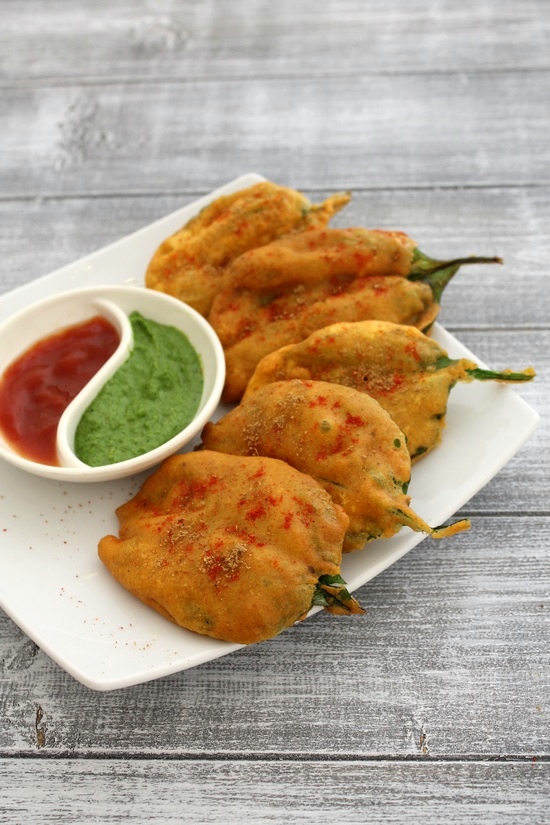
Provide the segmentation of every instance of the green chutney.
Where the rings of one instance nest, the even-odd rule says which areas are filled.
[[[134,337],[133,348],[128,358],[105,384],[82,415],[75,434],[75,453],[80,460],[91,466],[104,466],[139,456],[161,445],[176,435],[192,421],[200,404],[204,382],[201,360],[185,334],[173,326],[164,325],[143,317],[139,312],[132,312],[129,317]]]

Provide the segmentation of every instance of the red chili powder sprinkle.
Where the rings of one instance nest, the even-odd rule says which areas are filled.
[[[260,518],[264,517],[266,514],[266,510],[261,504],[256,507],[248,511],[245,516],[248,521],[255,521]]]
[[[199,481],[197,480],[188,482],[184,481],[179,484],[178,495],[175,501],[175,506],[180,507],[191,501],[198,499],[204,499],[209,492],[219,484],[220,478],[214,475],[205,481]]]
[[[353,256],[355,263],[359,271],[362,271],[364,267],[368,266],[373,257],[373,253],[368,253],[356,251]]]
[[[237,580],[239,577],[239,573],[238,569],[228,570],[227,560],[222,556],[214,556],[209,553],[206,553],[203,559],[203,565],[210,580],[220,585],[220,579],[223,575],[224,582],[231,582]]]
[[[239,323],[235,332],[234,340],[239,341],[244,339],[250,336],[254,331],[254,324],[248,319],[242,319]]]
[[[237,526],[229,525],[225,527],[225,532],[230,535],[236,536],[242,540],[257,547],[261,547],[265,546],[265,542],[258,540],[257,536],[248,532]]]
[[[409,342],[405,347],[405,351],[412,356],[412,358],[418,362],[421,360],[418,351],[417,346],[415,342]]]
[[[313,518],[312,518],[315,514],[315,509],[313,505],[308,502],[304,502],[304,501],[297,497],[293,497],[293,499],[299,508],[298,516],[304,525],[304,526],[309,527],[313,524]]]
[[[292,523],[294,516],[293,512],[288,512],[284,514],[283,528],[287,530],[289,529]]]
[[[310,401],[309,406],[310,408],[314,408],[318,406],[322,406],[323,407],[327,406],[328,400],[326,396],[319,395],[316,399]]]
[[[246,233],[249,229],[249,225],[250,227],[249,221],[243,220],[240,224],[236,226],[234,230],[234,234],[239,237]]]
[[[316,453],[316,461],[321,461],[325,460],[331,456],[337,455],[343,451],[345,444],[343,432],[339,432],[335,441],[332,445],[327,445]]]
[[[372,388],[374,392],[378,395],[382,396],[386,396],[392,394],[402,386],[404,382],[404,376],[400,374],[395,373],[392,379],[392,383],[387,386],[376,385]]]
[[[221,222],[225,221],[229,218],[230,220],[231,214],[230,210],[226,208],[221,211],[212,219],[212,223]]]
[[[265,468],[264,466],[260,466],[249,478],[250,478],[250,480],[262,478],[265,474]]]

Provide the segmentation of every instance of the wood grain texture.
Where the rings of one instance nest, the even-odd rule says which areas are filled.
[[[165,192],[181,186],[214,188],[244,169],[261,170],[268,178],[289,180],[298,188],[309,188],[321,177],[330,188],[440,186],[505,184],[511,186],[549,183],[550,150],[539,102],[549,97],[550,74],[513,72],[478,74],[461,72],[453,75],[417,75],[379,76],[375,84],[368,76],[291,79],[250,79],[246,83],[228,78],[216,83],[194,80],[181,84],[124,84],[6,88],[0,99],[0,118],[6,127],[0,134],[0,154],[10,162],[0,169],[0,196],[122,192]]]
[[[132,823],[179,823],[186,820],[198,823],[281,823],[291,815],[295,823],[312,823],[335,808],[345,822],[385,824],[409,821],[411,815],[428,824],[478,822],[487,825],[547,824],[548,764],[535,763],[396,763],[386,764],[364,761],[318,763],[314,761],[185,762],[76,760],[24,762],[16,772],[12,761],[0,760],[0,806],[4,795],[10,801],[0,808],[0,823],[35,823],[38,815],[43,822]],[[154,787],[154,796],[146,792]]]
[[[174,0],[129,2],[100,0],[75,3],[49,0],[47,15],[40,0],[29,0],[22,6],[14,0],[3,0],[5,22],[0,35],[0,77],[6,83],[27,80],[55,83],[91,78],[157,81],[161,78],[184,80],[204,77],[208,79],[316,75],[321,76],[368,72],[373,74],[406,72],[477,71],[516,69],[549,69],[547,45],[550,27],[545,0],[528,0],[519,5],[511,0],[466,0],[458,5],[448,0],[411,0],[405,6],[401,0],[303,0],[298,4],[280,0],[275,10],[270,0],[251,0],[237,5],[229,0]]]

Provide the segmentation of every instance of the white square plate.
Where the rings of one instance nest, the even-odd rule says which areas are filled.
[[[84,685],[100,691],[130,686],[186,669],[236,650],[240,645],[210,639],[179,628],[139,602],[119,586],[97,558],[97,545],[101,536],[119,531],[114,509],[136,493],[145,476],[110,483],[72,484],[40,479],[0,461],[0,606],[50,657]],[[444,443],[414,467],[410,493],[414,509],[433,526],[445,522],[503,467],[535,429],[539,415],[506,385],[475,382],[458,386],[451,392]],[[264,179],[250,173],[108,247],[0,297],[0,321],[39,298],[72,288],[105,284],[143,285],[145,268],[160,242],[178,229],[212,199]],[[343,559],[342,572],[350,590],[356,589],[391,565],[424,538],[405,528],[392,539],[377,541]],[[453,357],[468,357],[484,366],[452,336],[436,325],[434,336]]]

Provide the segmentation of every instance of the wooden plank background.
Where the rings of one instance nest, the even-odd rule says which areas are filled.
[[[368,615],[336,622],[322,613],[267,643],[145,685],[108,693],[91,692],[59,668],[4,614],[0,614],[0,822],[312,822],[331,815],[353,822],[403,822],[414,816],[426,822],[547,823],[550,782],[550,621],[549,414],[550,108],[550,8],[546,0],[462,0],[303,0],[180,1],[0,0],[0,293],[28,283],[153,221],[244,172],[255,171],[317,199],[334,190],[352,189],[353,201],[334,223],[404,229],[435,257],[469,254],[502,255],[504,266],[463,269],[444,295],[442,324],[492,367],[535,365],[538,380],[517,390],[542,416],[539,430],[506,467],[462,509],[474,521],[471,533],[440,543],[424,541],[397,564],[358,591]]]

